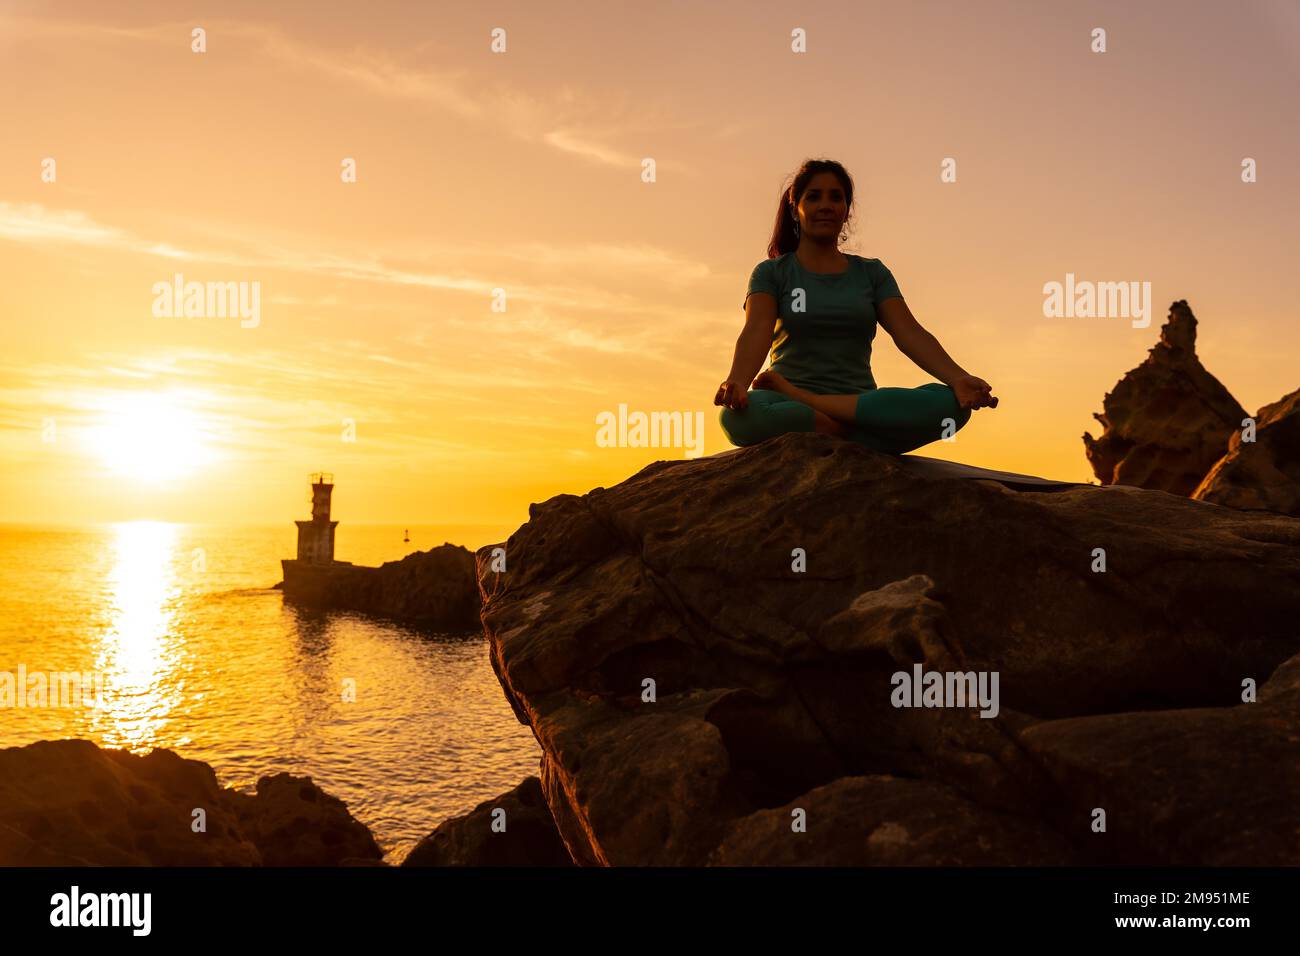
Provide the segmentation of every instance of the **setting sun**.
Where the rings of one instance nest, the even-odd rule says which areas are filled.
[[[212,454],[203,437],[203,423],[196,413],[180,404],[177,397],[171,394],[138,393],[112,395],[103,402],[99,420],[91,426],[89,443],[96,457],[115,474],[128,478],[153,483],[172,481],[190,476],[201,465],[211,460]]]

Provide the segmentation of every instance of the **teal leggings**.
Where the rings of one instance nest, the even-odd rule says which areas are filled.
[[[856,425],[847,437],[874,450],[901,454],[953,434],[969,421],[971,410],[961,407],[950,387],[939,383],[931,383],[914,388],[884,387],[859,394],[855,411]],[[720,417],[722,429],[732,443],[739,446],[751,445],[787,432],[807,432],[815,430],[814,410],[775,391],[761,389],[748,391],[748,407],[742,412],[723,407]]]

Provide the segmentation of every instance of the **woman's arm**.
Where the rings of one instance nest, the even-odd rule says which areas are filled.
[[[948,354],[936,337],[920,325],[911,312],[904,299],[900,297],[893,297],[877,304],[876,308],[878,324],[888,332],[900,351],[922,369],[950,386],[954,380],[969,375]]]
[[[737,339],[731,368],[726,379],[719,388],[714,400],[714,404],[727,406],[740,411],[747,407],[746,391],[762,366],[771,347],[777,316],[776,298],[768,293],[755,292],[748,295],[746,302],[746,317],[745,324]]]
[[[900,297],[892,297],[876,304],[877,321],[890,335],[900,351],[925,371],[951,387],[963,407],[977,408],[987,406],[996,407],[997,399],[991,397],[991,385],[967,372],[952,359],[935,336],[921,326],[911,312],[904,299]]]

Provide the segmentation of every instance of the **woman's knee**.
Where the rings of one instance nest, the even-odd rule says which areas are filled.
[[[970,421],[972,410],[961,406],[956,400],[954,395],[955,411],[953,415],[955,423],[955,430],[959,430],[963,427]]]
[[[956,396],[954,391],[950,386],[940,383],[930,383],[921,387],[933,391],[942,393],[947,401],[947,406],[945,414],[940,423],[941,430],[949,434],[954,433],[966,425],[971,418],[972,410],[962,406]]]
[[[962,407],[954,392],[949,386],[937,382],[919,387],[935,394],[936,402],[923,417],[916,422],[915,427],[898,430],[886,436],[894,443],[892,450],[898,453],[905,453],[936,441],[950,441],[970,420],[973,410]]]
[[[724,433],[733,444],[739,446],[752,445],[784,433],[794,431],[813,431],[815,427],[814,411],[811,407],[786,399],[778,393],[762,390],[750,390],[747,406],[742,412],[724,406],[719,415],[719,420]]]

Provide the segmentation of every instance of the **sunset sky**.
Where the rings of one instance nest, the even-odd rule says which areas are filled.
[[[747,280],[766,250],[781,186],[805,157],[838,158],[857,179],[856,224],[844,249],[883,260],[915,314],[964,368],[992,383],[1000,407],[978,411],[957,439],[916,453],[1063,479],[1091,480],[1081,440],[1108,389],[1154,345],[1171,301],[1186,298],[1200,321],[1200,358],[1250,412],[1300,386],[1297,290],[1300,2],[1026,3],[695,2],[661,3],[0,2],[0,317],[0,521],[49,523],[130,520],[277,522],[306,517],[307,474],[324,469],[337,475],[336,517],[351,522],[520,524],[530,502],[613,484],[680,449],[599,448],[595,416],[616,409],[704,412],[706,455],[729,448],[711,398],[730,366]],[[1070,274],[1084,280],[1151,282],[1152,323],[1143,330],[1120,318],[1044,318],[1042,286]],[[179,273],[188,281],[260,282],[260,324],[245,328],[238,317],[156,317],[153,287]],[[879,333],[872,367],[879,385],[915,385],[931,380]],[[1107,53],[1090,52],[1092,28],[1107,30]],[[939,181],[944,158],[957,160],[957,183]],[[191,52],[193,28],[207,30],[207,53]],[[1245,157],[1258,162],[1258,183],[1241,182]],[[807,53],[791,52],[794,29],[807,30]],[[496,27],[506,30],[507,52],[491,52]],[[656,160],[656,182],[641,181],[645,157]],[[347,157],[356,159],[356,183],[340,180]],[[492,311],[495,288],[507,292],[507,311]]]

